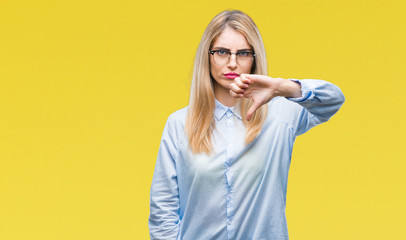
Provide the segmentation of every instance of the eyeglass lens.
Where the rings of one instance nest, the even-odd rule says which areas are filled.
[[[213,55],[213,59],[216,64],[220,65],[224,65],[228,63],[230,61],[231,57],[232,54],[236,55],[236,62],[241,65],[245,65],[250,63],[253,61],[254,57],[252,52],[244,52],[232,53],[225,51],[215,51]]]

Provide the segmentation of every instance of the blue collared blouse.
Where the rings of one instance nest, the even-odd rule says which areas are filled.
[[[187,107],[179,110],[169,116],[163,132],[151,187],[149,225],[151,239],[196,240],[228,239],[239,240],[268,240],[289,239],[285,211],[288,174],[293,146],[296,136],[304,133],[313,127],[326,121],[337,112],[344,102],[344,96],[338,87],[326,81],[308,79],[304,80],[290,79],[301,84],[302,97],[296,98],[275,97],[266,105],[269,109],[267,118],[258,137],[248,145],[244,144],[246,130],[243,124],[238,106],[228,108],[216,100],[215,115],[215,128],[212,139],[213,151],[208,155],[204,153],[194,154],[188,147],[188,140],[184,131]]]

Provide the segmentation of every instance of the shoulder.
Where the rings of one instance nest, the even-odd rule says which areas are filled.
[[[184,122],[185,124],[188,108],[188,106],[182,108],[171,113],[167,119],[167,123],[175,124],[179,124],[184,125]]]
[[[179,135],[184,131],[186,119],[188,109],[188,105],[187,107],[185,107],[175,111],[169,115],[166,122],[165,127],[166,130],[172,133],[176,133],[176,135]]]
[[[162,139],[169,139],[177,145],[178,145],[181,138],[184,134],[184,128],[187,112],[188,107],[184,107],[184,108],[177,110],[169,115],[165,124],[164,130],[163,132]]]

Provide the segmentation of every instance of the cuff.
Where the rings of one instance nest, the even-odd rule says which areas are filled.
[[[288,80],[290,80],[298,83],[302,86],[301,87],[302,96],[297,98],[293,98],[285,97],[289,100],[296,102],[303,102],[311,98],[314,94],[310,89],[306,87],[306,84],[303,84],[303,81],[301,81],[298,79],[289,78]]]

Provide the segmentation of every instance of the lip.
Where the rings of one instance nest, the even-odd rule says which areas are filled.
[[[234,72],[231,72],[224,74],[225,77],[229,79],[233,79],[239,76],[240,74]]]

